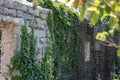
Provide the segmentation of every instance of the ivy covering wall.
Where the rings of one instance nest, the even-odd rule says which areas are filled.
[[[53,45],[52,43],[53,49],[54,66],[54,73],[55,79],[60,80],[79,80],[79,75],[76,70],[77,70],[79,65],[78,55],[78,53],[79,55],[78,50],[81,40],[79,33],[79,24],[80,22],[78,13],[68,8],[63,4],[56,3],[49,0],[45,0],[43,3],[43,7],[51,9],[52,13],[53,14],[49,15],[47,20],[49,28],[50,28],[52,37]]]
[[[53,59],[52,61],[51,55],[52,51],[51,53],[50,49],[48,49],[48,46],[47,46],[45,51],[43,52],[42,61],[39,63],[37,63],[36,54],[36,38],[34,36],[34,29],[35,28],[31,27],[32,29],[30,33],[28,33],[28,29],[26,28],[29,28],[25,25],[26,26],[23,26],[21,30],[22,34],[21,39],[21,46],[20,51],[16,52],[11,60],[11,63],[12,65],[9,70],[11,76],[11,80],[53,80],[53,78],[54,78],[52,74],[53,74],[52,67],[53,67],[52,63],[53,65]],[[16,74],[16,71],[20,73]]]
[[[51,35],[51,38],[49,44],[48,42],[48,46],[44,52],[43,50],[43,57],[41,61],[41,62],[36,64],[36,60],[37,61],[35,56],[36,52],[35,53],[36,44],[36,40],[33,34],[34,34],[34,31],[32,27],[32,30],[29,34],[26,26],[23,27],[21,31],[22,31],[21,44],[21,48],[19,52],[15,53],[14,57],[12,58],[11,63],[13,65],[10,69],[10,73],[12,77],[12,80],[80,80],[80,74],[76,72],[79,67],[79,57],[78,59],[79,51],[79,47],[81,40],[79,32],[79,24],[80,22],[78,13],[68,8],[63,4],[56,3],[49,0],[45,0],[39,3],[39,5],[43,7],[47,8],[51,10],[49,13],[47,20],[47,21]],[[13,75],[14,71],[14,70],[18,70],[20,73],[20,75],[15,76]]]

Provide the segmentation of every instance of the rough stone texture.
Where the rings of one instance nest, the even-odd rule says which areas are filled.
[[[1,20],[6,21],[12,21],[10,22],[14,21],[14,18],[9,16],[2,16],[3,19]]]
[[[41,60],[42,56],[42,50],[45,49],[46,45],[47,37],[51,35],[50,34],[48,30],[48,26],[46,20],[46,18],[48,14],[49,10],[47,9],[42,8],[39,6],[35,9],[32,8],[32,4],[28,2],[22,2],[15,0],[0,0],[0,31],[2,31],[2,37],[1,49],[2,53],[1,60],[1,69],[0,80],[5,80],[5,76],[6,77],[10,80],[10,78],[8,74],[8,69],[7,65],[11,64],[10,63],[10,60],[13,55],[14,55],[14,51],[18,50],[20,49],[21,31],[21,27],[26,24],[24,23],[26,22],[27,27],[28,25],[28,29],[29,31],[31,30],[30,26],[33,25],[35,26],[35,35],[37,38],[37,43],[36,54],[36,58],[39,60],[37,61]]]
[[[18,28],[11,24],[6,24],[5,26],[4,24],[4,28],[0,31],[2,31],[1,42],[1,54],[2,52],[1,59],[1,75],[0,80],[5,80],[4,77],[9,78],[9,72],[8,71],[9,69],[7,65],[9,65],[11,57],[12,57],[14,52],[16,49],[16,44],[17,46],[16,39],[16,33],[15,35],[16,31],[16,28]]]
[[[3,0],[0,0],[0,6],[3,5]]]
[[[0,15],[2,15],[8,17],[17,18],[15,19],[19,18],[17,19],[21,18],[25,20],[23,21],[28,20],[33,22],[31,23],[38,25],[34,27],[42,28],[39,26],[41,26],[39,21],[43,22],[42,21],[43,18],[45,21],[49,11],[50,10],[42,8],[39,6],[35,9],[33,9],[32,4],[28,2],[24,3],[26,2],[20,2],[16,0],[12,1],[14,0],[0,0]],[[3,20],[3,17],[0,17],[1,20]],[[35,21],[33,20],[37,20],[37,22]],[[17,21],[19,21],[18,19]],[[20,22],[19,24],[21,24]]]
[[[3,7],[0,7],[0,13],[3,13]]]
[[[16,10],[13,9],[3,8],[4,15],[7,15],[16,16]]]
[[[29,8],[28,9],[28,13],[32,14],[36,16],[39,16],[39,12],[40,13],[38,9],[33,10],[33,8],[31,7]]]
[[[16,12],[17,16],[16,14],[17,17],[22,17],[23,16],[23,12],[18,10]]]
[[[4,7],[13,8],[13,0],[3,0],[3,4],[6,6]]]

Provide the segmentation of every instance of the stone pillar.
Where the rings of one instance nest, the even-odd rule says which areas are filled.
[[[91,45],[90,41],[87,40],[85,43],[85,70],[84,74],[85,76],[84,80],[90,80],[90,68],[91,70],[90,61],[90,52],[91,54],[90,50],[91,52],[90,48],[91,50],[90,45]]]
[[[16,32],[16,27],[12,24],[7,24],[6,22],[6,26],[5,24],[3,28],[1,31],[2,31],[1,42],[1,71],[0,80],[5,80],[5,78],[8,78],[9,80],[9,67],[7,66],[10,66],[10,60],[12,56],[13,56],[16,49],[16,34],[15,30]]]

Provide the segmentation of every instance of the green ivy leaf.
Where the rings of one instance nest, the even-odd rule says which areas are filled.
[[[120,57],[120,49],[118,49],[117,52],[117,56]]]
[[[101,33],[99,33],[96,35],[96,39],[99,40],[101,36]]]
[[[81,6],[80,15],[80,20],[83,21],[86,16],[86,4],[84,2],[82,8]]]
[[[111,16],[110,19],[110,27],[113,28],[117,23],[118,25],[118,19],[114,17]]]
[[[94,0],[94,3],[97,7],[99,5],[100,1],[98,0]]]
[[[98,33],[96,36],[97,41],[98,40],[105,41],[106,40],[106,36],[108,36],[108,33],[105,31],[101,32],[103,33]]]
[[[68,3],[69,0],[65,0],[65,3]]]
[[[108,36],[108,32],[104,31],[101,33],[106,36]]]
[[[98,18],[99,12],[98,11],[94,11],[93,10],[92,15],[90,20],[92,25],[96,25],[97,21],[98,23]]]
[[[114,30],[112,28],[110,31],[109,29],[109,33],[113,38],[114,34]]]
[[[109,14],[105,11],[103,11],[103,13],[100,18],[102,22],[104,19],[104,18],[108,16]]]
[[[115,7],[115,11],[120,11],[120,5],[116,5]]]
[[[108,14],[109,14],[111,10],[110,6],[106,5],[105,10]]]
[[[109,34],[112,36],[114,36],[116,31],[119,31],[119,28],[118,19],[114,17],[110,16],[110,27]]]

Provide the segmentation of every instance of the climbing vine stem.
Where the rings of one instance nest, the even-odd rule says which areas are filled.
[[[53,61],[51,57],[51,53],[52,53],[48,47],[45,48],[47,49],[43,51],[43,56],[41,62],[37,63],[36,54],[36,38],[34,36],[34,29],[33,25],[31,28],[31,32],[29,34],[27,28],[29,27],[25,26],[27,25],[23,26],[21,30],[22,34],[21,39],[21,44],[20,51],[16,52],[11,60],[12,67],[9,68],[11,77],[12,75],[12,80],[53,80],[53,78],[54,78],[52,74],[53,74],[52,71],[53,73],[52,69],[53,65],[52,66]],[[14,75],[15,73],[13,72],[18,71],[19,73],[18,75]]]
[[[78,13],[68,8],[63,4],[53,2],[49,0],[45,0],[44,2],[43,7],[47,8],[51,10],[47,19],[47,21],[51,35],[52,40],[53,42],[52,46],[54,47],[52,47],[54,62],[53,61],[54,65],[54,69],[53,67],[54,73],[53,71],[54,75],[54,76],[56,80],[73,80],[77,79],[79,80],[79,77],[75,78],[75,70],[77,70],[79,65],[78,55],[80,54],[78,54],[79,50],[78,52],[79,45],[81,41],[80,35],[79,33],[79,29],[80,19]],[[80,75],[79,72],[77,76]]]

